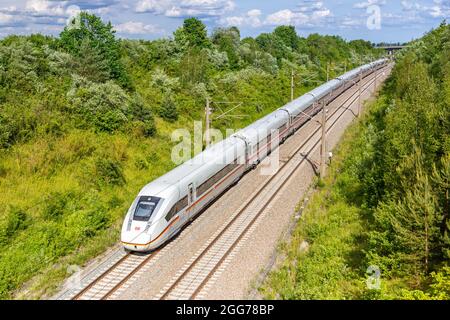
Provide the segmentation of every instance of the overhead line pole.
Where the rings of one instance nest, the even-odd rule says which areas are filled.
[[[210,117],[211,113],[210,106],[210,101],[208,97],[206,99],[205,116],[205,120],[206,124],[205,125],[206,129],[205,134],[205,141],[206,147],[209,147],[210,143]]]
[[[378,85],[378,78],[379,70],[376,70],[375,73],[375,79],[374,84],[375,82],[374,86],[375,86],[374,90],[374,94],[376,90]]]
[[[321,128],[322,126],[321,135],[321,142],[320,161],[320,178],[322,178],[325,176],[326,156],[326,108],[327,104],[324,99],[322,102],[322,107]]]
[[[360,116],[362,104],[362,96],[361,98],[362,92],[361,88],[362,86],[362,73],[360,70],[359,74],[358,91],[358,117]]]
[[[329,80],[329,73],[330,69],[329,71],[330,67],[328,62],[327,64],[327,83]]]
[[[295,70],[291,69],[291,101],[295,100],[294,99],[294,71]]]

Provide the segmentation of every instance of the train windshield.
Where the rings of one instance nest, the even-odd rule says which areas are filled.
[[[149,221],[154,212],[157,205],[160,200],[160,198],[152,197],[141,197],[137,205],[135,210],[133,219],[135,220],[142,221]]]

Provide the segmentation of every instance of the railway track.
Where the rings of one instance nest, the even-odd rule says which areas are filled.
[[[277,173],[265,182],[257,191],[238,211],[221,230],[214,235],[204,247],[200,249],[197,253],[160,293],[155,299],[191,299],[202,298],[201,293],[216,272],[239,245],[241,241],[255,225],[272,201],[289,181],[289,177],[303,164],[320,143],[320,138],[312,143],[307,152],[302,154],[298,157],[300,151],[308,145],[320,131],[320,126],[283,162]],[[327,124],[340,110],[344,109],[327,128],[327,133],[331,131],[341,118],[352,106],[358,100],[358,92],[347,98],[341,107],[335,109],[327,119]],[[374,79],[365,84],[363,92],[367,91],[378,79]]]
[[[230,219],[223,228],[217,231],[210,239],[160,293],[155,299],[194,299],[201,296],[200,294],[216,271],[220,269],[226,259],[232,256],[233,251],[238,248],[241,241],[256,224],[257,220],[261,217],[267,207],[282,189],[289,179],[290,175],[296,171],[320,143],[320,138],[309,147],[307,152],[299,155],[300,151],[309,145],[322,128],[318,127],[295,151],[291,153],[287,160],[283,161],[277,173],[269,178],[236,213]],[[82,288],[77,290],[71,289],[61,295],[56,299],[87,300],[105,300],[111,298],[131,279],[140,271],[146,268],[155,261],[161,251],[168,249],[170,245],[147,254],[126,253],[120,250],[111,258],[90,273],[81,282]],[[328,133],[358,99],[358,91],[349,97],[327,117],[327,123],[341,110],[343,110],[327,129]],[[372,75],[364,79],[363,94],[376,82]]]
[[[92,282],[75,295],[71,300],[103,300],[107,299],[130,278],[152,259],[154,256],[153,254],[143,255],[131,253],[126,253],[124,256]]]

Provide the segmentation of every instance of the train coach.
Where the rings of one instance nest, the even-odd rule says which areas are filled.
[[[159,247],[179,232],[184,226],[227,189],[233,185],[247,172],[255,168],[261,161],[312,117],[320,111],[322,102],[328,103],[359,81],[388,64],[386,59],[382,59],[350,71],[341,76],[326,83],[260,119],[226,139],[215,144],[188,161],[145,186],[139,193],[129,209],[123,223],[121,235],[121,241],[126,250],[137,251],[149,251]]]

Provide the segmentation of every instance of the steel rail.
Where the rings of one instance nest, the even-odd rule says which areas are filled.
[[[275,179],[283,169],[296,155],[317,133],[320,129],[319,126],[290,156],[288,160],[281,166],[277,173],[270,178],[233,218],[227,225],[204,250],[175,282],[165,293],[162,297],[162,299],[166,298],[175,287],[216,242],[254,201],[262,192],[269,183]],[[113,272],[128,261],[133,255],[132,253],[127,253],[110,267],[91,282],[74,296],[70,300],[79,300],[87,293]],[[135,267],[129,271],[126,275],[100,298],[102,301],[108,299],[151,260],[160,249],[153,251],[153,252]],[[254,222],[260,216],[259,212],[238,238],[219,262],[201,284],[194,292],[191,298],[195,297],[207,281],[240,240]],[[352,86],[326,103],[328,104],[337,99],[350,90]],[[364,85],[366,86],[363,92],[367,91],[375,81],[370,79]],[[327,131],[331,129],[340,118],[349,108],[344,108],[344,110]],[[299,165],[304,162],[307,156],[317,145],[320,141],[320,138],[308,153],[301,161]],[[337,113],[343,106],[336,108],[332,114],[328,117],[327,121]],[[355,92],[341,104],[344,105],[358,93]],[[267,203],[271,201],[279,191],[278,189]],[[372,73],[363,79],[364,80],[371,77],[375,73]],[[282,182],[283,187],[288,179]],[[352,105],[356,99],[349,104]]]
[[[303,143],[292,152],[287,161],[282,164],[277,173],[269,178],[251,199],[249,199],[246,203],[232,219],[227,224],[220,232],[183,272],[178,277],[163,294],[159,299],[166,299],[170,294],[217,242],[225,232],[229,230],[234,223],[266,188],[282,171],[294,158],[300,150],[304,148],[313,138],[318,133],[321,128],[319,127],[313,131]],[[251,227],[264,210],[264,209],[273,199],[284,186],[289,179],[289,177],[282,182],[282,183],[272,195],[259,212],[255,216],[246,227],[201,283],[194,291],[190,298],[190,299],[194,299],[225,259],[231,253],[242,238]],[[362,92],[366,92],[372,85],[375,82],[374,73],[372,73],[363,80],[370,79],[364,84],[365,88]],[[301,164],[305,161],[307,157],[317,146],[321,140],[320,138],[298,164],[294,168],[291,173],[295,172]],[[358,92],[354,92],[341,104],[344,105],[348,103],[348,101],[352,100],[349,106],[351,107],[357,99]],[[327,130],[328,133],[335,125],[340,118],[348,111],[348,106],[338,117]],[[327,119],[328,122],[343,106],[335,108],[333,112]],[[341,96],[350,89],[355,86],[352,86],[333,99],[327,102],[327,104]]]
[[[257,220],[264,211],[267,206],[273,201],[278,194],[283,188],[290,179],[290,175],[296,172],[301,165],[305,162],[308,157],[321,142],[321,138],[319,138],[309,150],[306,154],[302,155],[302,160],[298,163],[295,166],[290,172],[290,174],[272,194],[269,199],[268,199],[246,227],[239,236],[215,265],[213,268],[198,286],[192,294],[189,299],[194,299],[200,292],[213,275],[228,256],[235,248],[240,241]],[[344,114],[348,111],[348,106],[332,123],[327,129],[327,133],[330,132]],[[295,156],[299,150],[298,148],[293,154],[286,164],[290,162]],[[364,92],[375,82],[375,78],[363,91]],[[350,104],[350,106],[353,105],[357,98],[354,98]],[[342,108],[337,108],[335,112],[328,118],[331,118],[335,113]]]

